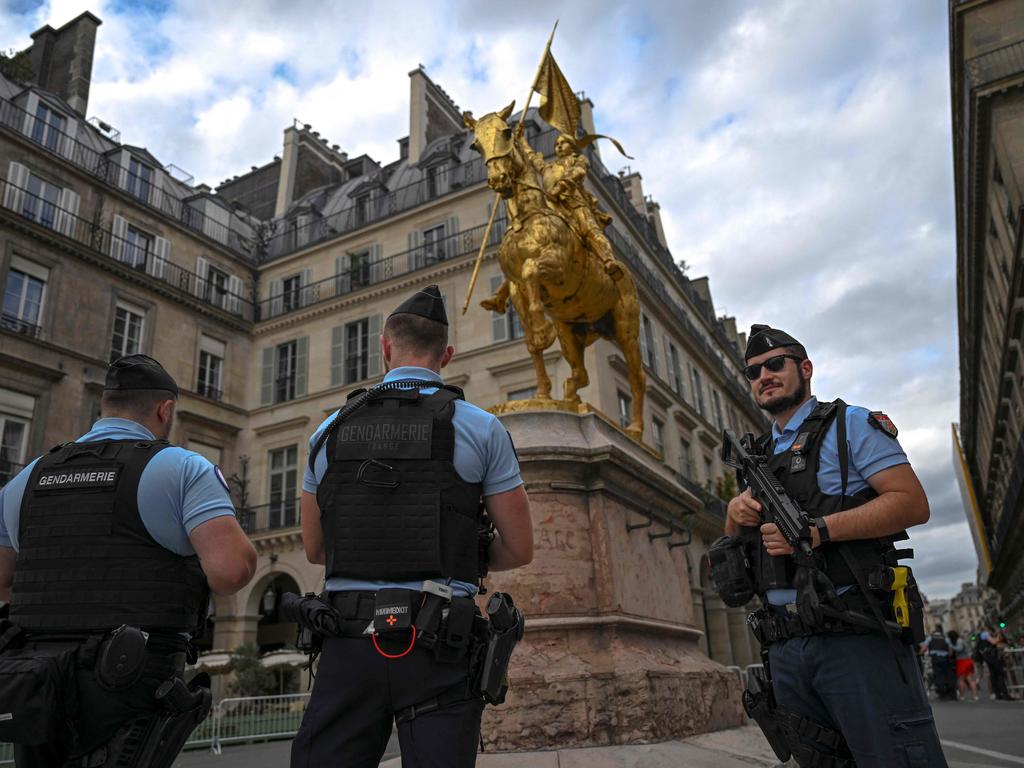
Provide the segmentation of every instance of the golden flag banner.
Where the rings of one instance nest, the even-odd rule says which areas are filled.
[[[539,113],[546,122],[561,133],[576,138],[581,115],[579,100],[558,66],[549,49],[541,65],[533,87],[540,95]]]
[[[582,149],[600,138],[609,139],[623,156],[632,159],[617,140],[606,135],[590,134],[577,138],[581,117],[581,110],[578,98],[557,64],[551,52],[547,50],[532,88],[540,94],[539,115],[550,125],[561,133],[574,138],[578,148]]]

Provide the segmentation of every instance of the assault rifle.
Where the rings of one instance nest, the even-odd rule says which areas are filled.
[[[810,531],[810,517],[789,496],[774,474],[767,466],[767,459],[763,456],[751,453],[753,438],[749,433],[741,443],[731,430],[725,430],[723,436],[722,461],[737,470],[743,481],[751,490],[753,496],[762,506],[764,520],[775,524],[790,545],[808,558],[813,558]]]

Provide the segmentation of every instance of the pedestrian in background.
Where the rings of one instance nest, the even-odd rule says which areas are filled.
[[[948,639],[955,658],[955,665],[959,697],[962,701],[967,699],[967,687],[971,688],[974,702],[979,701],[978,686],[975,676],[975,666],[966,642],[954,629],[948,633]]]
[[[988,668],[991,694],[998,700],[1013,700],[1006,687],[1005,666],[1000,651],[992,634],[988,631],[982,631],[980,635],[976,653],[985,663]]]

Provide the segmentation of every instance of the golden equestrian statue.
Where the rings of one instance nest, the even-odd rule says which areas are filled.
[[[628,366],[632,405],[627,433],[638,440],[642,437],[645,382],[639,343],[640,310],[636,287],[629,273],[615,259],[604,229],[612,218],[598,208],[596,198],[582,185],[590,164],[579,151],[597,137],[590,134],[576,140],[580,104],[547,49],[534,88],[542,94],[541,117],[561,131],[556,143],[556,159],[548,162],[530,146],[522,130],[522,118],[516,128],[508,125],[515,103],[475,120],[470,113],[464,113],[465,126],[475,134],[471,146],[485,158],[489,186],[505,201],[508,224],[497,255],[505,280],[494,295],[480,303],[483,308],[504,314],[510,300],[522,321],[526,342],[537,376],[536,400],[551,400],[551,384],[542,355],[557,337],[572,374],[564,382],[563,399],[570,405],[580,405],[579,390],[590,383],[584,364],[584,349],[601,337],[614,341],[622,351]]]

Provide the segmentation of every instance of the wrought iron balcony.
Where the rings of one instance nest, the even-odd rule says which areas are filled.
[[[6,313],[0,314],[0,327],[5,330],[35,338],[39,336],[41,328],[40,326],[26,321],[16,316]]]
[[[298,498],[294,498],[272,502],[267,504],[237,510],[236,515],[240,525],[247,534],[252,535],[263,533],[270,531],[294,528],[300,525],[300,502]]]

